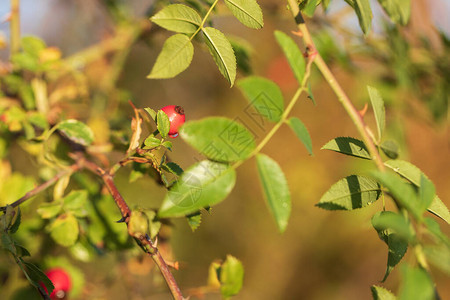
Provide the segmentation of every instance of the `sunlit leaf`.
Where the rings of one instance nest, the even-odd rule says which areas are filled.
[[[378,1],[392,21],[398,24],[405,25],[408,23],[410,17],[411,11],[411,0],[378,0]]]
[[[173,4],[165,7],[160,11],[150,18],[151,21],[168,30],[180,33],[193,33],[197,30],[201,23],[202,19],[197,12],[193,9],[185,5],[179,4]]]
[[[378,134],[378,139],[381,140],[384,131],[385,125],[385,111],[384,102],[378,90],[373,87],[369,86],[367,86],[368,91],[374,112],[377,126]]]
[[[280,31],[275,31],[275,37],[278,43],[282,49],[295,76],[299,84],[302,85],[304,76],[305,75],[306,65],[304,57],[299,47],[294,40],[284,33]]]
[[[265,78],[254,76],[250,76],[238,81],[238,85],[248,101],[256,110],[260,115],[273,122],[277,122],[280,120],[284,110],[284,100],[283,95],[278,85],[274,82]]]
[[[291,211],[291,201],[289,187],[284,174],[277,162],[263,154],[259,154],[256,156],[257,162],[258,172],[268,206],[271,213],[274,217],[279,228],[280,232],[284,232],[288,223]]]
[[[236,70],[237,66],[236,59],[233,48],[228,40],[224,34],[218,30],[214,28],[210,27],[206,27],[201,29],[203,31],[205,42],[215,62],[223,76],[227,79],[231,86],[233,86],[236,76]]]
[[[228,254],[225,261],[222,265],[220,269],[220,283],[221,285],[220,289],[221,293],[224,298],[228,298],[237,294],[241,289],[243,284],[244,274],[244,269],[242,263],[236,258]]]
[[[364,34],[367,35],[369,32],[371,27],[372,19],[372,11],[370,5],[370,1],[368,0],[345,0],[355,11],[356,15],[357,14],[360,26]]]
[[[330,141],[321,148],[321,150],[329,150],[334,151],[339,153],[356,157],[366,159],[372,159],[363,141],[354,138],[348,137],[339,137]]]
[[[236,177],[235,170],[229,166],[225,164],[208,161],[201,161],[185,171],[179,179],[172,187],[167,194],[158,213],[159,218],[178,217],[185,216],[201,209],[205,207],[214,205],[224,200],[234,187]]]
[[[201,120],[186,122],[181,128],[180,135],[186,142],[208,158],[216,161],[225,162],[232,162],[247,159],[255,148],[255,141],[253,135],[249,132],[247,128],[236,122],[230,119],[219,117],[209,117]]]
[[[435,299],[434,283],[427,272],[423,269],[418,267],[412,267],[407,265],[403,265],[401,269],[402,271],[402,278],[403,278],[399,293],[399,300],[409,300],[413,299],[430,300]]]
[[[191,63],[194,53],[194,48],[190,39],[186,35],[180,34],[175,34],[167,39],[150,73],[146,78],[158,79],[172,78],[187,69]]]
[[[414,165],[406,161],[400,160],[390,160],[385,162],[385,165],[391,169],[417,186],[420,187],[422,175],[428,178],[421,170]],[[443,219],[450,225],[450,214],[449,210],[439,197],[435,196],[432,202],[428,207],[428,211]]]
[[[355,175],[351,175],[335,183],[321,198],[317,206],[324,209],[331,210],[351,210],[365,207],[378,200],[381,194],[381,187],[373,179],[363,176]]]
[[[69,139],[74,142],[84,146],[88,146],[92,143],[94,139],[94,135],[91,129],[85,124],[79,121],[73,119],[69,119],[61,122],[56,125],[57,129],[62,133]]]
[[[52,202],[42,203],[37,210],[37,212],[43,219],[47,219],[52,218],[56,216],[61,212],[62,208],[62,203],[59,201],[54,201],[56,202]]]
[[[58,217],[49,227],[51,236],[55,242],[61,245],[66,247],[74,245],[78,238],[79,232],[79,228],[77,219],[72,214],[68,213]]]
[[[161,110],[159,110],[157,114],[157,127],[159,132],[163,138],[166,138],[169,132],[170,128],[170,122],[169,118],[165,112]]]
[[[289,125],[296,135],[304,145],[311,156],[312,155],[313,155],[312,143],[310,135],[306,127],[303,122],[299,119],[295,117],[293,117],[288,120],[287,124]]]
[[[248,27],[256,29],[262,28],[264,25],[263,18],[263,14],[261,9],[256,0],[225,0],[225,3],[230,10],[237,19],[243,24]]]
[[[373,285],[371,288],[373,300],[395,300],[397,299],[395,295],[393,293],[386,289],[385,288]]]

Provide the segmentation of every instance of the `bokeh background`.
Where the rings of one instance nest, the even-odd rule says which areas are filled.
[[[240,259],[245,267],[244,287],[236,299],[371,299],[370,286],[380,283],[386,269],[387,248],[370,225],[371,216],[382,208],[381,200],[368,208],[352,212],[328,212],[314,206],[333,183],[350,174],[365,172],[374,168],[371,163],[320,150],[322,145],[337,136],[358,136],[356,129],[330,89],[314,68],[311,80],[316,106],[304,95],[292,112],[306,124],[312,137],[314,156],[310,156],[288,127],[281,129],[262,151],[278,161],[286,175],[291,189],[293,207],[289,226],[284,234],[279,234],[271,215],[266,208],[254,161],[250,160],[239,168],[237,186],[226,200],[213,208],[211,214],[204,214],[200,228],[193,233],[184,219],[174,220],[172,226],[163,230],[169,241],[162,246],[170,248],[168,254],[182,266],[175,276],[185,294],[198,292],[198,287],[206,284],[209,264],[230,254]],[[374,0],[374,31],[364,40],[358,26],[356,17],[343,1],[333,0],[326,15],[320,7],[315,18],[307,20],[319,48],[345,90],[358,108],[362,109],[368,101],[366,84],[379,88],[386,102],[388,136],[400,143],[400,157],[420,167],[435,183],[438,195],[449,207],[450,191],[450,168],[448,118],[449,78],[449,2],[444,0],[413,0],[411,21],[406,28],[397,29],[389,21]],[[168,80],[150,80],[146,78],[165,40],[171,34],[155,27],[130,48],[116,82],[118,88],[109,93],[93,92],[78,105],[78,116],[91,120],[115,119],[118,114],[125,113],[132,117],[132,111],[124,99],[131,98],[136,106],[158,108],[171,104],[183,106],[190,121],[213,115],[238,118],[261,140],[271,127],[268,123],[262,130],[244,113],[248,104],[237,88],[230,89],[218,71],[206,48],[197,43],[192,67],[175,78]],[[22,0],[21,5],[22,34],[40,36],[48,45],[60,48],[64,57],[69,57],[88,47],[106,40],[117,34],[117,25],[106,8],[105,1]],[[55,254],[67,254],[69,263],[80,269],[86,283],[77,299],[170,299],[151,261],[115,252],[99,255],[87,262],[80,262],[61,248]],[[243,40],[250,51],[250,72],[276,81],[282,88],[286,99],[290,98],[297,88],[295,80],[273,36],[273,30],[293,31],[295,26],[284,1],[259,0],[264,13],[265,27],[257,31],[246,28],[237,22],[222,5],[213,20],[215,26],[236,39]],[[165,194],[165,189],[145,177],[130,185],[128,178],[130,170],[125,168],[117,174],[117,186],[131,205],[158,207]],[[162,5],[151,1],[135,1],[123,2],[119,9],[153,26],[145,19]],[[170,157],[185,169],[202,157],[179,138],[173,141],[174,150]],[[109,56],[91,62],[86,71],[90,87],[98,87],[100,81],[112,71]],[[17,271],[9,271],[1,289],[12,297],[16,288],[24,285]],[[433,276],[443,300],[450,298],[449,277],[433,268]],[[14,170],[30,175],[36,174],[17,153],[8,157]],[[394,291],[398,289],[399,273],[396,269],[383,285]],[[7,14],[9,6],[6,0],[0,3],[0,15]],[[0,30],[4,38],[8,39],[8,23],[1,23]],[[369,125],[376,128],[371,112],[365,117]],[[439,221],[443,231],[449,234],[449,225]],[[205,299],[219,299],[218,294],[206,294]],[[0,50],[2,59],[8,58],[8,49]],[[408,252],[404,261],[410,261]]]

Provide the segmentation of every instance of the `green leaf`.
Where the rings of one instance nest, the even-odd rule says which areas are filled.
[[[311,156],[312,155],[313,155],[312,143],[310,135],[306,127],[303,122],[299,119],[295,117],[293,117],[288,120],[287,124],[289,125],[296,135],[304,145]]]
[[[201,29],[204,35],[206,45],[207,45],[209,50],[221,73],[227,80],[230,84],[230,86],[233,86],[236,76],[236,71],[237,67],[235,54],[233,49],[230,43],[224,34],[218,30],[214,28],[210,27],[206,27]]]
[[[290,193],[287,181],[283,172],[277,162],[263,154],[258,154],[256,157],[257,161],[258,171],[260,179],[268,206],[271,213],[274,217],[280,231],[280,232],[284,232],[288,224],[291,211],[291,202]]]
[[[399,155],[399,148],[397,143],[391,140],[386,140],[388,141],[383,142],[380,146],[381,149],[386,156],[392,159],[397,159]]]
[[[369,0],[345,0],[355,11],[356,15],[357,14],[360,26],[364,34],[367,35],[369,32],[371,27],[372,17],[372,13]]]
[[[384,102],[378,90],[373,87],[369,86],[367,86],[368,91],[374,112],[378,133],[378,139],[381,140],[382,138],[385,127],[385,111]]]
[[[171,188],[164,199],[157,217],[163,218],[178,217],[188,215],[205,207],[214,205],[224,200],[233,188],[236,180],[235,170],[226,164],[219,163],[205,160],[198,163],[192,166],[184,172],[177,182]]]
[[[313,17],[315,11],[317,6],[320,4],[321,0],[311,0],[307,1],[303,1],[307,3],[306,4],[302,9],[302,12],[309,17]]]
[[[443,243],[449,247],[450,247],[450,241],[449,237],[441,231],[439,224],[435,219],[429,217],[425,217],[427,218],[424,218],[423,222],[426,226],[428,230],[433,236],[436,241],[437,239],[439,243]]]
[[[395,300],[397,299],[395,295],[393,293],[386,289],[385,288],[373,285],[371,288],[373,300]]]
[[[294,40],[284,33],[280,31],[275,31],[275,37],[283,52],[286,57],[291,68],[296,78],[300,85],[302,85],[306,69],[306,65],[304,57],[299,47]]]
[[[422,174],[421,175],[421,181],[419,191],[419,198],[421,210],[423,211],[427,210],[430,205],[435,197],[436,196],[436,192],[434,184],[427,178]]]
[[[430,277],[426,271],[418,267],[411,267],[407,265],[402,265],[402,275],[403,279],[402,284],[400,288],[399,295],[399,300],[409,300],[413,299],[418,300],[434,300],[435,298],[434,284]]]
[[[164,44],[162,50],[158,56],[154,65],[150,73],[146,78],[157,79],[165,79],[174,77],[188,68],[191,63],[194,53],[194,48],[189,38],[182,34],[175,34],[167,39]]]
[[[193,232],[200,226],[201,222],[201,220],[202,216],[200,211],[199,211],[195,213],[187,216],[187,220],[190,227]]]
[[[20,207],[18,207],[17,216],[14,222],[9,229],[9,232],[12,234],[16,233],[21,223],[21,211]]]
[[[64,204],[64,208],[70,210],[74,210],[85,206],[88,196],[88,192],[85,190],[72,190],[67,196],[62,199],[62,200]]]
[[[372,159],[363,141],[354,138],[348,137],[339,137],[330,141],[321,148],[321,150],[329,150],[334,151],[339,153],[356,157],[366,159]]]
[[[161,228],[162,224],[157,218],[157,213],[154,211],[152,210],[148,211],[147,209],[146,214],[149,220],[149,225],[150,237],[153,239],[157,236]]]
[[[77,219],[72,214],[68,213],[58,217],[49,227],[51,236],[57,243],[63,246],[68,247],[74,245],[78,238],[79,232],[79,228]]]
[[[16,256],[17,254],[17,252],[14,241],[10,236],[10,235],[4,232],[0,232],[1,244],[2,248],[12,253],[12,254]]]
[[[194,33],[202,23],[202,19],[196,11],[190,7],[180,4],[173,4],[165,7],[160,11],[150,18],[151,21],[168,30],[180,33]]]
[[[424,252],[428,261],[448,275],[450,275],[450,250],[449,246],[443,245],[427,245],[425,246],[424,247]]]
[[[94,135],[91,129],[85,124],[79,121],[73,119],[69,119],[61,122],[56,125],[57,129],[62,133],[69,139],[74,142],[84,146],[88,146],[92,143],[94,139]]]
[[[228,254],[225,261],[222,265],[220,271],[220,281],[221,285],[220,289],[221,293],[224,298],[228,298],[237,294],[241,289],[243,284],[244,274],[244,269],[242,263],[236,258]]]
[[[249,102],[256,110],[260,115],[273,122],[277,122],[280,120],[284,110],[284,100],[283,95],[278,85],[274,82],[265,78],[254,76],[250,76],[239,81],[238,86],[246,97]]]
[[[167,115],[164,111],[160,110],[159,110],[157,114],[157,127],[159,132],[163,138],[167,138],[170,128],[170,121]]]
[[[161,165],[162,169],[163,169],[168,172],[169,172],[178,176],[181,176],[183,172],[183,169],[177,164],[173,162],[169,162],[166,164]]]
[[[405,25],[408,23],[410,17],[411,11],[411,0],[378,0],[379,3],[383,8],[392,21],[398,24]]]
[[[58,201],[53,201],[55,202],[50,202],[42,203],[37,210],[37,213],[44,219],[49,219],[54,217],[60,213],[62,209],[62,202]]]
[[[256,0],[225,0],[225,3],[235,17],[243,24],[248,27],[256,29],[261,29],[264,25],[263,18],[263,14],[261,9]]]
[[[31,263],[22,261],[26,268],[27,277],[32,285],[36,287],[40,287],[40,284],[44,284],[46,288],[49,295],[51,294],[54,288],[53,284],[50,280],[44,273],[43,271],[33,264]]]
[[[65,191],[67,187],[70,182],[70,180],[72,173],[70,173],[61,177],[56,183],[53,190],[53,200],[55,201],[61,199],[64,195]]]
[[[315,98],[313,94],[311,85],[308,81],[308,99],[310,99],[314,105],[315,106],[317,105],[315,99]]]
[[[428,178],[421,170],[414,165],[406,161],[400,160],[390,160],[385,162],[385,165],[390,168],[395,172],[411,182],[418,187],[420,187],[422,175]],[[450,225],[450,214],[449,210],[439,197],[435,196],[431,204],[428,208],[428,211],[443,219]]]
[[[36,37],[32,36],[26,36],[21,39],[21,46],[24,52],[25,52],[34,56],[38,57],[41,51],[45,49],[46,45],[44,41]]]
[[[162,144],[162,146],[163,146],[169,150],[171,151],[171,150],[173,146],[172,142],[168,141],[164,141]]]
[[[387,241],[388,249],[388,256],[387,267],[385,275],[382,281],[383,282],[385,281],[391,272],[394,268],[401,260],[405,254],[407,250],[408,246],[408,242],[396,234],[392,233],[387,236],[388,243]]]
[[[181,128],[180,135],[185,141],[209,159],[221,162],[232,162],[247,159],[255,148],[255,141],[253,135],[242,125],[232,120],[221,117],[209,117],[198,121],[186,122]]]
[[[365,207],[378,200],[381,194],[381,188],[377,183],[377,182],[368,177],[356,175],[352,175],[342,179],[333,185],[321,198],[317,206],[324,209],[331,210],[351,210]]]
[[[372,225],[378,233],[388,229],[388,234],[394,233],[405,241],[407,242],[414,239],[415,234],[408,219],[402,215],[395,213],[391,211],[384,211],[378,212],[372,217]],[[385,238],[389,235],[384,234],[379,236],[383,240],[388,244],[389,240]]]
[[[420,203],[419,199],[412,185],[408,183],[395,174],[391,173],[376,171],[371,172],[371,174],[377,181],[388,189],[390,193],[399,205],[405,208],[414,215],[415,219],[420,219],[422,215],[425,210]]]
[[[17,251],[17,256],[22,257],[27,257],[31,256],[31,255],[27,249],[22,246],[17,244],[18,243],[15,243],[15,247]]]
[[[155,122],[156,120],[157,112],[154,110],[150,108],[144,108],[144,109],[150,116]]]
[[[380,237],[388,246],[388,255],[387,266],[385,274],[381,282],[384,282],[394,268],[401,260],[405,254],[407,250],[408,246],[408,242],[392,230],[390,229],[380,229],[379,227],[374,229],[376,229]],[[377,219],[380,213],[373,217]],[[385,211],[380,214],[386,213]],[[390,212],[386,212],[389,214]],[[379,224],[375,223],[379,226]],[[378,220],[375,221],[378,222]]]
[[[145,235],[149,233],[149,219],[146,214],[142,211],[138,210],[133,210],[131,213],[128,225],[128,230],[130,234],[131,235],[136,238],[138,238]]]
[[[153,136],[150,136],[146,138],[144,142],[145,146],[144,149],[150,149],[155,148],[161,145],[161,140]],[[169,131],[166,131],[166,135],[167,133]]]

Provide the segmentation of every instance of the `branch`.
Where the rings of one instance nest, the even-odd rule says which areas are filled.
[[[385,167],[377,148],[370,136],[368,129],[361,115],[348,97],[319,53],[317,53],[315,57],[314,62],[338,98],[338,99],[352,120],[366,145],[371,156],[379,170],[384,171]],[[288,0],[289,5],[303,39],[308,48],[316,49],[314,43],[300,11],[296,0]]]
[[[38,186],[32,190],[28,192],[22,197],[16,201],[10,204],[9,205],[9,206],[16,207],[20,205],[29,199],[35,196],[48,188],[54,184],[60,179],[68,174],[72,173],[80,169],[80,165],[79,167],[78,164],[74,164],[67,169],[62,171],[55,176],[49,180]],[[0,211],[6,211],[6,206],[2,207],[0,207]]]
[[[16,53],[20,50],[20,0],[11,0],[11,5],[10,26],[10,56],[14,55]]]
[[[123,222],[128,226],[131,214],[131,210],[117,188],[114,182],[113,177],[109,172],[103,169],[93,162],[87,160],[82,156],[78,156],[79,164],[85,168],[101,177],[105,185],[112,196],[121,213]],[[159,268],[175,300],[180,300],[184,299],[180,290],[167,264],[161,255],[157,247],[156,247],[148,236],[140,236],[137,242],[150,248],[146,251],[152,258]]]

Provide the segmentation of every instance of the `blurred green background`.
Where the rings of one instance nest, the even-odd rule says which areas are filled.
[[[350,174],[363,173],[374,168],[371,163],[320,150],[321,146],[337,136],[358,136],[356,129],[319,73],[313,68],[311,82],[316,106],[304,95],[291,113],[300,118],[308,128],[313,141],[314,156],[310,156],[288,127],[282,128],[262,151],[279,162],[289,182],[293,206],[289,226],[284,234],[279,234],[265,203],[257,176],[256,163],[252,159],[239,167],[236,187],[226,200],[213,208],[210,214],[204,214],[200,228],[193,233],[184,219],[173,220],[173,226],[163,229],[170,243],[162,242],[167,255],[180,263],[180,271],[173,271],[184,294],[197,293],[196,288],[206,284],[209,264],[230,254],[240,259],[245,267],[244,287],[236,299],[371,299],[370,285],[380,285],[386,268],[387,247],[378,237],[370,222],[371,216],[382,208],[381,200],[368,208],[352,212],[328,212],[314,206],[333,183]],[[446,0],[413,1],[411,22],[406,28],[395,28],[377,7],[374,12],[374,31],[364,40],[358,27],[356,17],[343,1],[334,0],[327,15],[319,9],[316,17],[307,20],[318,47],[347,93],[360,110],[369,100],[365,85],[372,85],[380,90],[386,102],[388,135],[399,142],[401,159],[408,160],[422,169],[436,185],[437,194],[449,206],[450,159],[449,152],[448,109],[450,66],[448,33],[450,26],[443,12],[450,10]],[[158,28],[150,28],[148,37],[142,37],[130,50],[113,94],[92,93],[88,101],[81,102],[77,114],[91,121],[108,119],[114,121],[127,114],[130,120],[133,112],[125,100],[129,98],[138,106],[157,109],[170,104],[183,105],[189,121],[213,115],[235,118],[253,131],[259,142],[270,129],[270,124],[259,128],[246,114],[247,103],[237,88],[230,89],[218,71],[206,48],[197,43],[192,66],[176,78],[168,80],[150,80],[146,78],[165,39],[171,34]],[[78,1],[22,1],[23,34],[39,34],[49,45],[61,48],[65,57],[114,35],[116,27],[102,1]],[[68,255],[68,260],[81,271],[85,284],[78,299],[170,299],[151,261],[125,252],[101,254],[88,262],[81,262]],[[251,54],[250,61],[252,73],[270,78],[281,86],[287,100],[292,96],[297,86],[289,67],[274,39],[273,30],[281,30],[288,33],[296,27],[283,1],[261,0],[265,23],[264,29],[256,31],[243,27],[221,6],[213,20],[216,27],[231,36],[245,40]],[[159,207],[166,190],[147,178],[128,183],[129,169],[125,168],[117,174],[117,186],[131,206]],[[179,138],[174,140],[174,150],[170,158],[186,169],[202,157]],[[109,71],[110,61],[107,56],[90,65],[86,72],[89,79],[88,86],[95,87]],[[3,282],[9,291],[25,285],[16,266],[1,266]],[[131,1],[118,8],[127,10],[137,18],[145,18],[154,1]],[[31,175],[37,174],[19,152],[11,151],[8,158],[14,170]],[[442,299],[450,299],[450,286],[446,275],[433,268],[433,276]],[[383,285],[394,291],[398,290],[399,273],[396,269]],[[376,127],[370,110],[366,119],[371,128]],[[450,233],[448,225],[439,220],[443,232]],[[219,294],[207,294],[204,299],[219,299]],[[64,248],[53,249],[54,254],[67,254]],[[7,24],[0,28],[7,37]],[[5,0],[0,10],[7,11]],[[7,58],[7,50],[2,50],[2,57]],[[91,125],[101,135],[100,127]],[[129,122],[115,125],[129,126]]]

